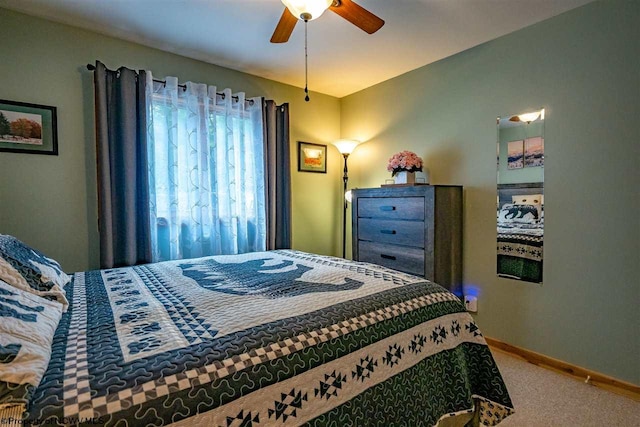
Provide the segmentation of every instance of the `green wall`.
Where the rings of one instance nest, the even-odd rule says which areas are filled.
[[[385,162],[395,152],[409,148],[423,157],[431,172],[431,183],[460,184],[464,186],[464,278],[466,290],[479,296],[477,320],[486,335],[640,385],[640,309],[640,283],[638,265],[640,249],[640,138],[637,120],[640,115],[640,1],[602,1],[585,6],[408,73],[341,99],[342,138],[358,137],[366,141],[349,158],[355,186],[377,187],[389,176]],[[496,277],[496,116],[535,109],[545,106],[545,269],[543,286]]]
[[[176,75],[180,81],[202,82],[245,92],[249,96],[264,96],[279,103],[290,102],[293,209],[293,248],[324,254],[339,254],[341,246],[341,234],[336,225],[341,224],[340,210],[342,158],[333,145],[328,148],[328,174],[298,173],[296,165],[296,140],[327,144],[339,138],[340,111],[338,98],[313,93],[311,102],[306,103],[301,89],[90,32],[5,10],[0,8],[0,99],[56,106],[58,110],[59,156],[0,153],[0,233],[14,235],[60,261],[65,270],[74,271],[98,268],[99,264],[93,98],[93,73],[86,70],[86,64],[99,59],[111,68],[126,66],[133,69],[149,69],[157,76]]]

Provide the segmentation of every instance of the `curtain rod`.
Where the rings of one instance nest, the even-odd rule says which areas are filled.
[[[166,86],[166,81],[153,78],[153,82],[160,83]],[[92,64],[87,64],[87,69],[91,71],[93,71],[97,68]],[[186,92],[186,84],[181,84],[183,85],[178,84],[178,87],[182,88],[184,92],[185,90]],[[224,100],[226,95],[223,93],[217,93],[219,92],[215,93],[223,98]],[[249,100],[245,100],[246,103],[247,101],[250,105],[254,105],[254,101],[250,99]],[[233,100],[237,101],[239,100],[238,96],[232,96]],[[111,71],[113,70],[108,70]]]

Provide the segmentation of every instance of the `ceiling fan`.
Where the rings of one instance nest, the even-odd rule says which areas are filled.
[[[383,26],[385,22],[377,16],[350,0],[280,0],[286,6],[271,38],[271,43],[282,43],[287,42],[299,19],[305,22],[318,18],[324,11],[328,9],[350,22],[369,34],[373,34]]]

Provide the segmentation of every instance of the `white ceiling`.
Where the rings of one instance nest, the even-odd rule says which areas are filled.
[[[309,90],[342,97],[352,93],[587,3],[593,0],[354,0],[360,5],[387,21],[383,28],[370,36],[330,11],[308,24],[309,50]],[[271,44],[269,40],[283,10],[280,0],[0,0],[1,7],[80,27],[240,71],[304,88],[304,25],[299,22],[287,44]]]

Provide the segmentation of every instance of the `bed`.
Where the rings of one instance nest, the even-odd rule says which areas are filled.
[[[524,183],[520,184],[498,184],[497,237],[497,272],[499,276],[519,280],[541,283],[543,278],[544,209],[543,183]]]
[[[267,425],[360,426],[495,425],[513,412],[511,400],[482,334],[457,297],[440,286],[420,278],[375,265],[290,250],[281,250],[229,256],[220,256],[76,273],[66,282],[58,265],[48,259],[47,271],[61,275],[57,281],[39,277],[56,289],[46,295],[36,295],[0,277],[0,293],[21,294],[12,307],[33,312],[42,306],[33,327],[45,313],[59,324],[52,329],[49,319],[37,334],[51,335],[50,340],[38,339],[51,349],[48,360],[42,360],[42,377],[27,385],[19,396],[7,400],[6,391],[16,390],[15,379],[8,375],[5,366],[20,360],[20,353],[9,363],[0,362],[0,417],[19,417],[36,424],[154,425],[259,426]],[[0,344],[6,348],[17,338],[9,336],[4,322]],[[27,412],[16,414],[20,403]]]

